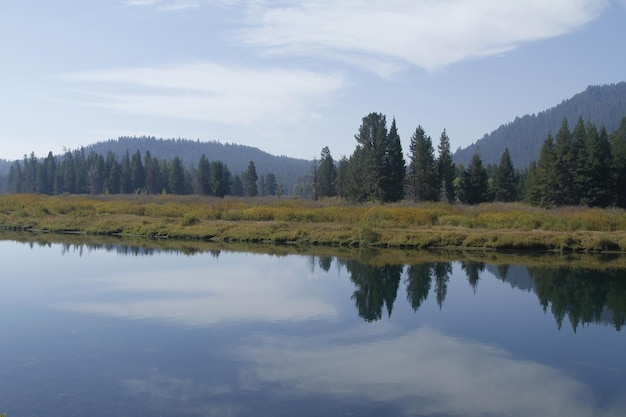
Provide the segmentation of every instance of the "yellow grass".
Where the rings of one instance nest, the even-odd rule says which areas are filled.
[[[104,196],[95,197],[69,196],[9,195],[0,197],[0,228],[12,230],[35,230],[58,233],[77,232],[86,234],[136,236],[194,240],[289,243],[311,245],[356,246],[410,248],[446,248],[571,251],[626,251],[626,215],[623,210],[611,209],[604,210],[575,207],[547,210],[516,203],[507,204],[497,203],[474,206],[404,203],[385,205],[349,205],[339,200],[313,201],[281,198],[206,198],[195,196]]]

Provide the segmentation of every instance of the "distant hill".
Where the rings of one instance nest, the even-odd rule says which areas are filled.
[[[555,136],[565,117],[568,121],[571,130],[582,115],[584,122],[591,122],[598,127],[603,126],[610,132],[617,129],[621,120],[626,116],[626,81],[621,83],[599,86],[590,86],[584,91],[543,112],[531,115],[526,115],[500,127],[466,148],[457,150],[453,156],[455,163],[463,163],[466,167],[478,148],[484,164],[498,164],[505,149],[509,149],[514,167],[518,169],[526,169],[531,161],[538,159],[541,147],[549,132]]]
[[[128,151],[131,155],[139,150],[142,156],[148,151],[156,158],[170,160],[175,156],[179,157],[186,166],[196,166],[201,155],[205,154],[209,161],[221,161],[227,165],[232,174],[238,174],[245,171],[250,161],[254,162],[258,175],[264,175],[271,172],[277,177],[277,182],[282,183],[287,193],[291,193],[292,187],[311,172],[311,161],[281,156],[275,156],[254,147],[234,144],[222,143],[216,141],[204,142],[181,139],[158,139],[154,137],[119,137],[121,138],[96,143],[84,147],[85,153],[93,151],[104,156],[111,150],[119,159]]]

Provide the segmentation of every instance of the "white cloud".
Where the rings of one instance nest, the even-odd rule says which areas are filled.
[[[383,64],[396,58],[427,70],[433,70],[467,59],[498,54],[515,48],[522,43],[561,35],[578,29],[599,16],[609,3],[605,0],[526,0],[512,1],[490,0],[443,0],[439,1],[421,0],[374,0],[365,2],[356,0],[318,0],[314,1],[250,2],[248,14],[248,27],[241,32],[241,39],[248,44],[262,47],[273,53],[298,54],[323,54],[329,51],[357,53],[377,59]]]
[[[188,64],[158,68],[127,68],[70,73],[62,75],[63,80],[92,89],[79,104],[126,113],[206,121],[225,124],[257,126],[265,128],[293,124],[307,117],[328,100],[330,96],[341,88],[344,81],[340,75],[324,74],[301,70],[269,69],[255,69],[205,62],[196,62]]]

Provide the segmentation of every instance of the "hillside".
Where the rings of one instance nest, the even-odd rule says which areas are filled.
[[[270,172],[275,174],[279,183],[283,184],[286,191],[291,192],[292,186],[310,173],[311,161],[281,156],[272,155],[254,147],[241,145],[216,142],[204,142],[181,139],[159,139],[152,137],[121,137],[115,140],[111,140],[95,143],[84,148],[86,153],[93,151],[99,154],[105,155],[111,150],[119,159],[128,150],[131,155],[138,150],[143,156],[147,150],[155,158],[170,160],[175,156],[180,157],[186,166],[196,166],[201,155],[205,154],[209,161],[221,161],[227,165],[232,174],[238,174],[245,171],[250,161],[254,162],[258,174],[263,175]]]
[[[463,163],[466,167],[478,148],[484,164],[498,164],[505,149],[509,149],[514,167],[521,169],[525,168],[534,160],[538,159],[541,147],[549,132],[556,135],[565,117],[572,129],[581,115],[585,122],[590,122],[599,127],[604,126],[610,132],[618,128],[620,122],[626,115],[626,81],[621,83],[599,86],[590,86],[584,91],[543,112],[531,115],[526,115],[500,127],[466,148],[457,150],[454,155],[454,163]]]

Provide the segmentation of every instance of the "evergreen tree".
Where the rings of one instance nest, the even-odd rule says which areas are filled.
[[[613,201],[612,184],[610,146],[607,131],[603,126],[599,133],[593,124],[586,125],[586,135],[583,149],[579,156],[581,163],[581,168],[578,174],[579,181],[586,186],[580,188],[580,203],[590,206],[606,207]]]
[[[125,194],[129,194],[133,192],[132,173],[130,157],[128,150],[127,150],[122,159],[120,165],[120,193]]]
[[[574,174],[577,168],[576,151],[573,145],[573,136],[569,129],[567,119],[563,119],[562,125],[558,132],[551,151],[554,159],[555,168],[552,173],[554,176],[550,179],[554,184],[554,188],[550,190],[550,197],[544,203],[558,205],[575,204],[575,191],[576,187]],[[543,196],[547,197],[544,191]]]
[[[342,198],[346,198],[345,187],[349,161],[344,155],[339,161],[337,169],[336,182],[335,188],[338,196]]]
[[[495,198],[497,201],[510,202],[516,200],[516,177],[510,156],[508,148],[506,148],[501,158],[500,163],[497,168],[494,182]]]
[[[626,208],[626,117],[624,117],[621,122],[620,126],[616,131],[611,134],[610,139],[612,162],[612,180],[614,201],[617,206],[622,208]]]
[[[76,175],[74,157],[71,151],[68,150],[64,155],[64,158],[62,162],[61,169],[62,182],[63,186],[62,192],[71,194],[75,193]]]
[[[362,202],[372,198],[372,191],[370,187],[371,183],[371,173],[368,172],[368,154],[362,146],[358,146],[350,157],[348,161],[343,189],[346,198],[355,202]]]
[[[404,183],[406,172],[406,164],[403,156],[400,137],[398,133],[395,119],[394,117],[389,131],[385,145],[385,156],[383,165],[382,194],[382,201],[387,202],[395,202],[401,200],[404,196]]]
[[[383,201],[386,195],[384,175],[388,136],[386,125],[386,117],[379,113],[371,113],[362,119],[362,123],[355,138],[357,141],[357,148],[351,159],[350,164],[355,163],[351,170],[352,174],[350,185],[352,189],[352,195],[356,201],[375,200],[379,200]]]
[[[120,193],[121,181],[121,169],[120,165],[117,161],[114,154],[109,150],[105,162],[105,170],[106,174],[105,185],[105,191],[112,194],[116,194]]]
[[[278,194],[278,185],[277,180],[275,174],[271,173],[267,173],[266,175],[266,179],[265,181],[267,189],[267,194],[271,196],[274,196]]]
[[[21,193],[22,191],[21,187],[22,181],[22,172],[21,165],[19,161],[15,161],[10,167],[7,179],[8,189],[10,193]]]
[[[445,129],[444,129],[440,137],[438,148],[437,168],[439,177],[440,189],[439,188],[440,195],[439,200],[444,202],[453,203],[455,200],[455,190],[454,181],[456,177],[455,168],[450,148],[450,140]]]
[[[145,189],[145,181],[146,177],[144,167],[142,161],[141,155],[139,149],[133,155],[131,161],[131,187],[134,193]]]
[[[416,129],[411,138],[410,143],[409,186],[409,193],[412,197],[414,201],[437,201],[439,197],[439,177],[435,160],[434,151],[431,138],[428,136],[420,125]]]
[[[211,194],[211,186],[210,182],[211,176],[211,168],[208,160],[204,154],[202,154],[199,161],[195,179],[196,192],[201,195],[207,195]]]
[[[180,195],[185,194],[185,174],[181,159],[177,156],[173,158],[173,159],[169,168],[168,182],[171,193]]]
[[[147,194],[160,194],[165,187],[164,180],[164,176],[160,168],[160,164],[158,159],[152,157],[149,151],[146,151],[144,155],[144,169],[146,177],[145,183],[146,189]]]
[[[462,183],[461,187],[463,192],[461,197],[463,202],[472,205],[482,203],[488,201],[488,179],[487,172],[482,163],[479,153],[477,152],[473,157],[463,175]]]
[[[87,161],[87,192],[90,194],[102,194],[104,190],[105,180],[105,162],[103,157],[92,151]]]
[[[541,198],[539,187],[537,169],[537,161],[532,161],[528,169],[526,176],[525,186],[522,191],[523,199],[526,203],[534,205],[539,205]]]
[[[559,185],[555,180],[559,168],[556,163],[555,146],[551,135],[548,135],[542,146],[539,159],[536,166],[536,172],[534,180],[537,198],[536,203],[543,207],[552,207],[556,205],[563,199],[563,195],[559,189]]]
[[[230,172],[228,168],[225,164],[220,161],[215,161],[210,163],[210,185],[213,191],[213,194],[221,198],[231,193],[231,176]]]
[[[328,147],[324,147],[321,152],[321,157],[317,171],[317,191],[318,197],[330,197],[336,195],[336,190],[335,186],[336,184],[337,170]]]
[[[44,161],[41,172],[40,185],[40,192],[45,194],[50,195],[54,194],[54,182],[56,174],[56,159],[50,151]]]
[[[244,192],[245,194],[243,183],[241,179],[240,175],[236,174],[233,177],[232,183],[231,194],[234,196],[240,196],[238,197],[244,196]]]
[[[258,194],[257,183],[258,177],[255,165],[253,161],[250,161],[246,171],[242,175],[242,180],[244,188],[246,195],[251,196],[255,196]]]

